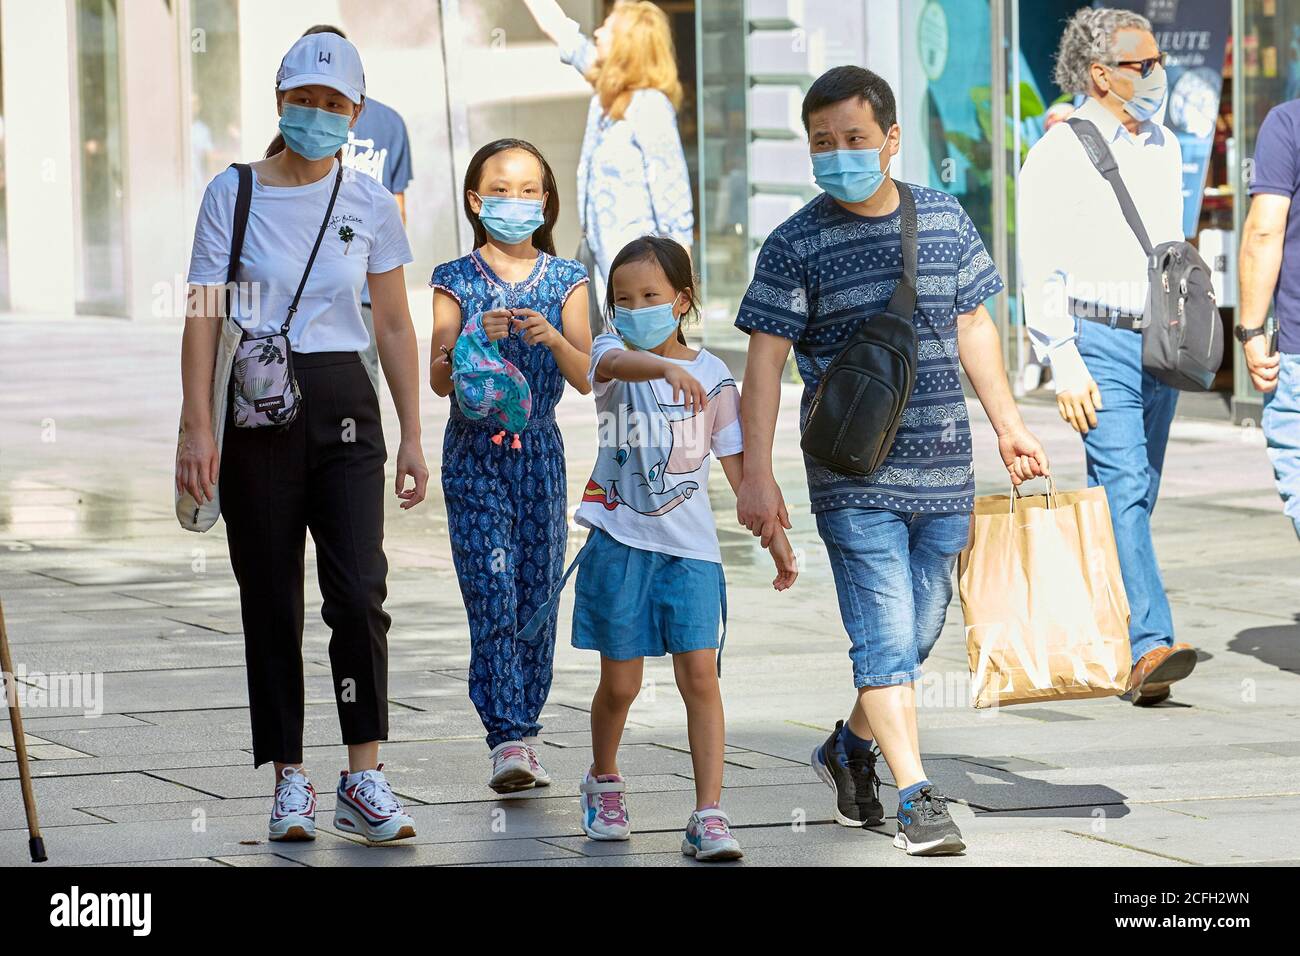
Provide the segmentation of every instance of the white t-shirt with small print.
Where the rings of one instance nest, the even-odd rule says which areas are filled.
[[[318,253],[289,332],[290,345],[296,352],[360,351],[369,347],[370,337],[360,311],[360,295],[368,273],[381,274],[413,260],[395,197],[371,177],[347,168]],[[253,193],[237,279],[256,293],[232,297],[234,317],[251,336],[277,332],[285,319],[320,228],[337,173],[337,161],[325,178],[305,186],[275,187],[262,184],[255,171]],[[225,284],[238,183],[238,171],[229,167],[209,183],[198,213],[188,282],[205,286]]]

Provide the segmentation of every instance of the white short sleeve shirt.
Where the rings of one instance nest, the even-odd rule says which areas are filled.
[[[664,360],[681,366],[701,383],[710,399],[701,411],[687,410],[664,379],[645,382],[595,382],[596,367],[608,352],[626,347],[618,336],[606,332],[593,341],[590,370],[598,419],[598,451],[596,463],[575,517],[580,527],[597,527],[629,547],[720,564],[721,555],[707,491],[711,457],[722,458],[743,452],[738,389],[725,363],[702,348],[693,360]]]
[[[367,274],[381,274],[413,261],[395,198],[371,177],[347,168],[315,262],[289,331],[290,346],[297,352],[360,351],[371,341],[360,311],[360,296]],[[279,187],[263,185],[254,169],[253,195],[237,279],[248,284],[249,293],[233,297],[234,318],[252,335],[270,334],[282,326],[324,217],[338,168],[336,161],[327,177],[305,186]],[[223,170],[207,187],[198,215],[188,281],[197,285],[225,284],[238,182],[236,169]]]

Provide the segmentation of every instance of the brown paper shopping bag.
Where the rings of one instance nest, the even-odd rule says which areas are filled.
[[[965,621],[973,703],[978,708],[1036,701],[1080,699],[1123,694],[1130,673],[1129,606],[1122,580],[1106,495],[1102,487],[1058,493],[1050,483],[1046,496],[981,496],[975,502],[970,539],[959,560],[959,590]]]

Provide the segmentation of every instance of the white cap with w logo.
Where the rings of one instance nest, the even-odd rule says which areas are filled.
[[[277,90],[284,91],[311,85],[322,85],[339,91],[355,103],[360,103],[365,94],[365,80],[360,54],[349,40],[332,33],[319,33],[303,36],[297,40],[284,57],[276,77]]]

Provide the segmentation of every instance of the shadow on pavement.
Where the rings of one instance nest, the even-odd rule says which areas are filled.
[[[1014,770],[1057,769],[1051,766],[1013,758],[979,757],[961,754],[925,755],[928,774],[946,796],[963,801],[982,816],[1027,815],[1056,818],[1095,818],[1101,812],[1110,819],[1127,816],[1131,810],[1124,804],[1127,796],[1110,787],[1098,784],[1056,784],[1018,774]]]
[[[1265,627],[1249,628],[1238,633],[1226,646],[1229,651],[1254,657],[1262,662],[1292,673],[1300,673],[1300,614],[1296,614],[1295,623]]]

